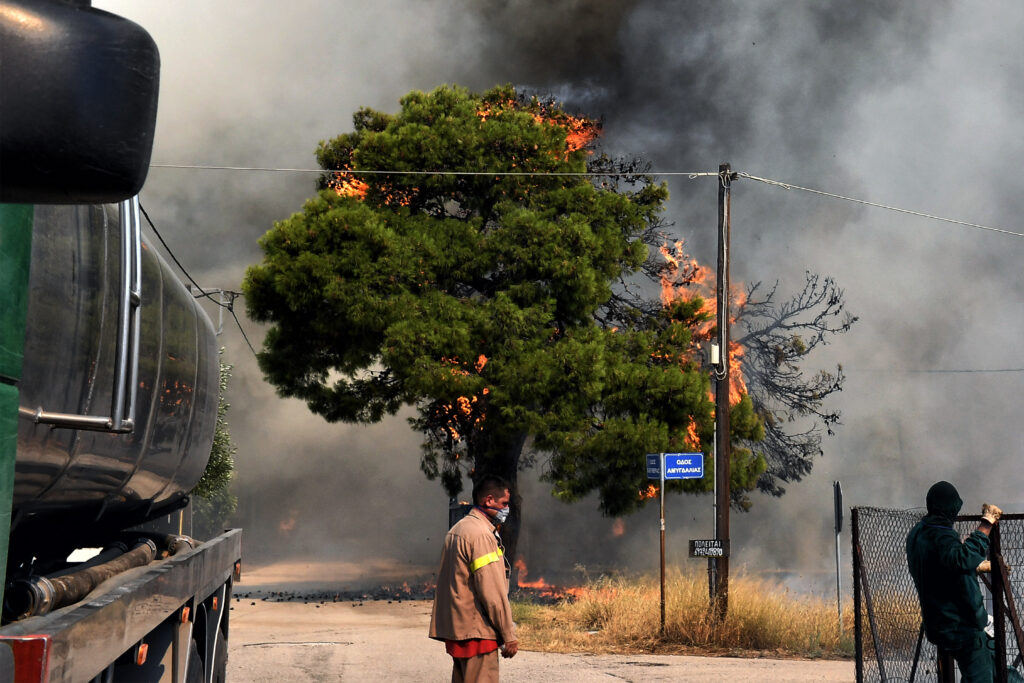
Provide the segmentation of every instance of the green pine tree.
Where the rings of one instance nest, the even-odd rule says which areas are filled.
[[[297,214],[279,222],[260,240],[264,261],[249,268],[243,285],[251,318],[271,325],[259,357],[261,368],[282,396],[299,398],[326,420],[371,423],[408,405],[416,411],[411,425],[424,435],[421,468],[454,496],[461,490],[464,472],[495,472],[515,483],[518,471],[543,457],[543,473],[557,497],[569,501],[596,490],[603,512],[617,516],[644,504],[645,453],[700,449],[710,454],[713,427],[708,375],[696,358],[691,329],[706,319],[699,299],[662,306],[631,306],[622,286],[649,268],[647,243],[659,221],[668,190],[640,172],[596,182],[579,174],[610,161],[591,158],[587,146],[599,128],[593,121],[569,116],[556,103],[522,98],[509,86],[477,95],[457,87],[442,87],[430,93],[412,92],[403,98],[397,115],[362,109],[354,115],[354,131],[320,144],[317,156],[322,168],[349,172],[325,175],[320,190]],[[738,492],[752,491],[765,465],[762,457],[737,449],[732,485]],[[762,429],[746,398],[736,409],[751,419],[733,419],[734,439],[758,439]],[[516,496],[505,540],[513,557],[521,507]],[[672,484],[678,490],[707,491],[711,478]],[[480,175],[369,173],[373,171],[455,171]]]

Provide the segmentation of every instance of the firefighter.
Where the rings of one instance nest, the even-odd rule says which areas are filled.
[[[939,481],[930,488],[926,496],[927,514],[909,533],[906,540],[908,566],[918,593],[925,633],[929,641],[955,658],[965,683],[991,683],[994,675],[994,653],[989,635],[984,631],[989,621],[976,575],[978,571],[988,571],[989,534],[1003,512],[997,507],[987,503],[982,508],[982,522],[963,542],[953,525],[963,503],[955,487],[949,482]]]
[[[505,480],[495,476],[486,476],[477,481],[473,489],[474,508],[446,534],[438,575],[429,633],[431,638],[445,642],[447,651],[453,658],[452,683],[498,682],[498,652],[507,659],[516,655],[518,647],[509,599],[509,569],[496,527],[504,522],[509,512],[510,488]]]

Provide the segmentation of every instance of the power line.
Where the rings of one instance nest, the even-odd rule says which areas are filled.
[[[475,176],[563,176],[586,177],[615,177],[645,175],[658,176],[685,176],[690,179],[720,176],[719,172],[650,171],[629,173],[619,172],[607,173],[571,172],[441,171],[326,169],[168,164],[152,164],[152,167],[178,169],[265,172],[335,173],[352,174],[433,176],[438,175]],[[792,189],[896,212],[1017,237],[1024,237],[1024,233],[972,223],[842,195],[757,176],[744,172],[735,172],[735,176],[763,183],[788,190]],[[239,321],[233,307],[234,297],[228,305],[217,301],[195,281],[178,260],[140,203],[140,209],[159,240],[174,262],[202,295],[229,311],[244,339],[255,357],[256,352]],[[944,374],[987,374],[1024,372],[1024,368],[995,368],[991,369],[850,369],[846,372],[863,373]]]
[[[499,177],[514,176],[589,177],[632,177],[646,175],[669,176],[685,176],[691,179],[710,176],[717,176],[718,172],[694,172],[672,171],[653,172],[645,171],[621,172],[572,172],[484,171],[422,170],[381,170],[302,168],[204,165],[176,164],[150,164],[154,168],[182,169],[191,170],[216,170],[262,172],[307,173],[333,173],[348,174],[434,176],[438,175]]]
[[[857,203],[887,210],[978,229],[986,230],[1017,237],[1024,237],[1024,233],[958,220],[889,205],[883,204],[791,184],[775,180],[759,177],[747,173],[739,172],[737,176],[786,189],[798,190],[836,199]]]
[[[243,338],[255,357],[257,353],[247,336],[234,310],[234,297],[232,297],[229,303],[225,304],[213,298],[211,294],[205,291],[188,272],[180,262],[164,239],[146,211],[140,202],[139,208],[150,227],[170,257],[180,270],[198,291],[205,297],[217,305],[227,309],[231,314]]]
[[[853,373],[901,374],[984,374],[1007,373],[1019,373],[1024,372],[1024,368],[1002,368],[980,369],[865,369],[852,369],[844,367],[843,372],[848,374]]]
[[[438,175],[508,177],[526,176],[579,177],[634,177],[643,175],[676,177],[683,176],[689,179],[719,176],[719,172],[651,171],[619,172],[553,172],[469,171],[434,170],[425,171],[407,170],[318,169],[306,168],[202,165],[195,164],[150,164],[155,168],[198,170],[215,170],[261,172],[306,173],[337,173],[341,174],[434,176]],[[746,172],[736,172],[735,176],[790,190],[796,190],[891,211],[957,225],[994,232],[1014,237],[1024,237],[1024,233],[979,224],[838,194],[754,175]]]
[[[239,320],[238,319],[235,311],[233,305],[229,305],[228,310],[231,314],[234,320],[246,343],[255,357],[257,357],[257,353],[248,338]]]

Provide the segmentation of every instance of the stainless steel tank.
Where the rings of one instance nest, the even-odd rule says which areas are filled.
[[[21,384],[16,469],[14,485],[12,544],[24,550],[40,534],[80,535],[83,530],[100,532],[139,523],[175,507],[202,476],[210,451],[216,420],[219,378],[215,336],[209,318],[141,233],[136,204],[125,202],[119,205],[75,206],[36,206],[35,211],[23,377]]]

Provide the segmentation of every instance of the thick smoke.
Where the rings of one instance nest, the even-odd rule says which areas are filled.
[[[644,156],[660,171],[715,171],[725,161],[738,171],[1021,232],[1022,202],[1013,162],[1021,157],[1023,109],[1019,39],[1024,11],[1012,2],[988,3],[984,13],[949,3],[573,1],[395,2],[383,3],[249,2],[244,13],[232,5],[182,1],[167,7],[108,1],[95,4],[133,19],[151,31],[162,52],[163,74],[155,163],[311,167],[316,142],[350,129],[351,112],[364,105],[392,112],[403,93],[454,82],[479,90],[504,82],[565,99],[570,107],[605,120],[604,150],[613,155]],[[782,292],[800,286],[805,269],[835,276],[860,322],[810,363],[827,369],[841,362],[850,379],[838,400],[845,421],[810,475],[778,500],[755,495],[755,515],[732,514],[733,567],[801,576],[804,586],[827,581],[834,571],[831,480],[841,479],[848,505],[921,507],[927,486],[940,477],[955,482],[970,509],[990,499],[1008,509],[1024,509],[1015,462],[1014,402],[1024,372],[933,372],[1024,367],[1017,350],[1022,331],[1021,239],[742,180],[733,187],[733,278],[745,282],[780,280]],[[400,416],[374,428],[326,424],[297,402],[280,400],[262,380],[251,354],[230,319],[222,340],[236,369],[230,399],[232,432],[239,447],[237,489],[249,563],[313,558],[431,572],[445,526],[446,498],[418,472],[418,440]],[[151,174],[141,200],[179,257],[205,286],[237,289],[246,266],[261,259],[256,240],[276,221],[299,209],[313,189],[313,174],[156,169]],[[656,505],[623,522],[626,533],[617,537],[592,500],[570,507],[553,502],[532,474],[525,474],[526,526],[521,544],[532,574],[571,575],[576,567],[651,571],[658,565]],[[714,179],[673,178],[668,217],[697,257],[713,263],[717,211]],[[668,502],[669,558],[687,567],[686,539],[711,537],[711,498],[672,498]],[[257,347],[264,332],[245,319],[239,316]]]

